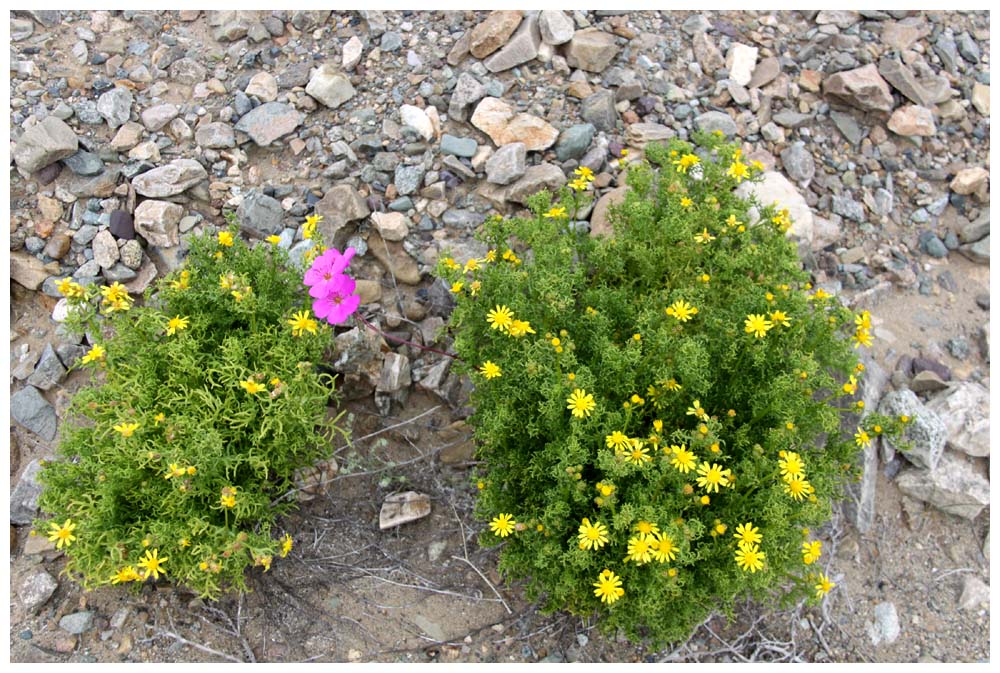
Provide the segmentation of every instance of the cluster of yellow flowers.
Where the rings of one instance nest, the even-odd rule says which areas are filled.
[[[871,332],[872,326],[870,313],[866,310],[855,317],[855,321],[856,329],[852,340],[856,349],[860,346],[870,347],[872,344],[872,337]]]
[[[779,459],[778,463],[782,479],[784,483],[784,492],[796,501],[800,501],[808,497],[812,503],[816,501],[815,490],[805,477],[804,462],[798,453],[781,450],[779,454]]]
[[[737,526],[734,536],[737,541],[737,549],[735,553],[735,563],[743,570],[753,573],[762,569],[766,558],[765,552],[761,551],[759,546],[763,538],[758,529],[751,521]]]
[[[103,314],[111,314],[115,312],[122,312],[127,311],[131,308],[133,301],[126,288],[116,281],[112,285],[102,287],[100,291],[102,296],[101,309]]]
[[[512,310],[505,305],[497,305],[487,313],[487,321],[492,329],[497,330],[514,338],[520,338],[530,334],[536,334],[529,321],[523,321],[515,318]]]
[[[576,192],[579,192],[589,190],[595,178],[591,169],[585,166],[582,166],[573,171],[577,177],[569,183],[569,187]]]
[[[441,261],[445,268],[451,271],[461,271],[465,274],[473,274],[487,264],[497,262],[497,250],[490,249],[482,259],[470,258],[464,266],[458,263],[451,257],[445,257]],[[523,262],[512,250],[508,248],[501,256],[502,260],[518,266]],[[482,284],[473,276],[473,280],[468,283],[468,292],[470,296],[477,296]],[[454,294],[460,294],[467,286],[465,279],[453,282],[449,290]]]
[[[71,279],[71,277],[66,277],[57,284],[57,290],[72,303],[87,299],[87,290],[82,286]]]

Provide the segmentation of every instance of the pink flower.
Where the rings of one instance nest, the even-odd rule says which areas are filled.
[[[325,319],[331,324],[341,324],[352,314],[356,311],[360,304],[360,298],[357,294],[353,294],[356,286],[355,281],[342,273],[338,273],[328,281],[323,281],[326,291],[325,295],[316,299],[313,303],[313,311],[318,318]],[[348,249],[353,255],[353,249]],[[309,293],[313,294],[315,287]]]
[[[334,249],[330,249],[315,259],[310,269],[306,271],[303,281],[305,285],[310,287],[310,295],[315,298],[322,298],[330,294],[330,288],[339,284],[337,277],[341,275],[349,264],[356,251],[353,247],[348,247],[343,254]]]

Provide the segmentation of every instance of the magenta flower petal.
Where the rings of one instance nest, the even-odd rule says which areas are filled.
[[[311,287],[309,291],[310,296],[317,298],[321,298],[326,297],[336,292],[343,295],[350,294],[353,290],[353,286],[349,289],[345,289],[345,280],[351,280],[346,275],[340,274],[336,274],[328,278],[322,279]]]
[[[340,303],[335,303],[332,310],[326,319],[332,324],[338,324],[342,323],[351,315],[356,311],[360,303],[360,299],[359,295],[350,295],[342,300]]]
[[[313,311],[317,318],[324,319],[333,311],[334,304],[330,297],[322,297],[313,302]]]
[[[344,252],[333,264],[332,268],[335,273],[340,273],[344,272],[357,251],[352,247],[348,247]]]
[[[341,254],[332,248],[315,259],[309,270],[306,271],[303,282],[308,286],[313,286],[325,278],[340,272],[334,270],[334,266],[340,260]]]

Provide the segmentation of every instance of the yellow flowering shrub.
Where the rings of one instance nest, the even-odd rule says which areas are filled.
[[[478,444],[478,516],[491,524],[479,538],[484,545],[501,545],[500,566],[508,578],[524,580],[529,598],[541,598],[544,609],[599,615],[602,626],[659,643],[682,641],[713,610],[729,614],[736,599],[821,596],[831,589],[820,547],[801,531],[830,519],[831,502],[858,473],[852,465],[860,448],[877,433],[898,433],[898,423],[875,415],[857,423],[857,348],[870,341],[870,319],[847,310],[836,298],[810,291],[794,245],[784,235],[791,221],[771,205],[744,202],[733,193],[740,181],[758,179],[762,167],[742,162],[738,151],[713,134],[700,134],[695,145],[679,141],[646,147],[646,163],[629,166],[627,198],[611,210],[614,237],[592,237],[570,224],[585,190],[571,184],[554,202],[545,192],[529,200],[534,217],[486,220],[482,235],[495,259],[470,271],[444,258],[437,270],[457,298],[451,323],[459,365],[475,381],[473,422]]]
[[[184,266],[149,289],[140,307],[123,288],[78,289],[68,280],[61,289],[71,302],[69,324],[98,340],[77,366],[93,372],[92,383],[75,394],[62,429],[58,460],[45,463],[40,479],[44,488],[39,504],[52,518],[36,522],[36,528],[66,553],[66,573],[88,588],[109,584],[137,586],[146,581],[168,581],[213,599],[228,589],[244,590],[247,567],[267,571],[274,559],[286,557],[293,545],[292,537],[278,529],[277,518],[295,505],[295,472],[326,456],[336,421],[327,419],[327,406],[334,391],[332,377],[317,371],[330,336],[330,327],[311,318],[301,274],[281,248],[265,242],[249,248],[233,222],[217,236],[196,236]]]

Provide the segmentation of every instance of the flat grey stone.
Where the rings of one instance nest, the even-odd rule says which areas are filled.
[[[487,181],[494,184],[505,185],[517,180],[524,175],[526,168],[526,146],[522,141],[501,146],[486,162]]]
[[[709,132],[720,131],[727,137],[735,135],[738,130],[736,123],[729,115],[722,112],[714,111],[710,111],[701,114],[695,118],[695,125],[699,130]]]
[[[19,168],[31,173],[76,153],[78,149],[77,136],[65,122],[52,116],[48,116],[20,136],[12,152],[12,157]]]
[[[447,134],[443,134],[440,147],[442,155],[452,155],[462,157],[470,158],[474,156],[478,148],[478,144],[474,138],[462,138]]]
[[[131,108],[135,98],[129,89],[122,87],[117,87],[102,94],[97,100],[97,110],[107,122],[110,128],[115,129],[129,121]]]
[[[302,123],[304,115],[285,103],[269,102],[258,106],[241,117],[234,127],[238,130],[247,133],[258,146],[265,147],[282,137],[294,132]]]
[[[18,594],[21,601],[29,613],[34,613],[49,600],[58,587],[58,581],[46,571],[42,570],[27,576],[22,583]]]
[[[580,106],[580,115],[583,120],[590,123],[599,131],[609,132],[614,130],[618,119],[618,115],[615,105],[614,94],[608,90],[600,90],[582,100]]]
[[[942,511],[971,521],[977,517],[990,502],[990,482],[962,457],[947,451],[941,457],[935,469],[931,470],[914,467],[905,468],[896,479],[896,484],[902,493],[929,504]]]
[[[100,157],[96,154],[82,150],[80,150],[68,157],[62,160],[63,164],[71,170],[75,175],[92,176],[100,174],[104,169],[104,164]]]
[[[94,619],[94,611],[82,611],[80,612],[72,613],[65,616],[60,619],[59,624],[60,629],[69,633],[77,635],[84,633],[92,628]]]
[[[46,441],[51,441],[56,437],[57,421],[55,411],[34,386],[29,385],[11,396],[10,405],[11,416],[20,424]]]
[[[25,468],[10,496],[10,522],[16,525],[30,525],[38,514],[38,500],[42,491],[42,486],[37,479],[42,467],[38,459],[31,461]]]
[[[576,124],[561,132],[555,146],[557,160],[561,162],[571,159],[578,159],[584,155],[592,142],[596,129],[594,124]]]
[[[897,640],[900,634],[900,626],[896,608],[892,602],[884,602],[875,606],[874,613],[874,622],[870,622],[867,627],[868,633],[873,645],[877,646],[881,644],[891,644]]]
[[[136,192],[144,197],[159,198],[178,195],[191,187],[208,178],[207,170],[198,162],[192,159],[177,159],[167,164],[153,169],[133,178],[132,185]]]
[[[47,391],[59,384],[66,375],[66,370],[50,343],[46,343],[45,347],[33,373],[27,379],[28,383],[41,389]]]
[[[244,198],[237,210],[237,216],[241,229],[258,238],[266,238],[267,236],[279,234],[283,228],[282,222],[284,211],[279,201],[257,190],[251,190]]]

